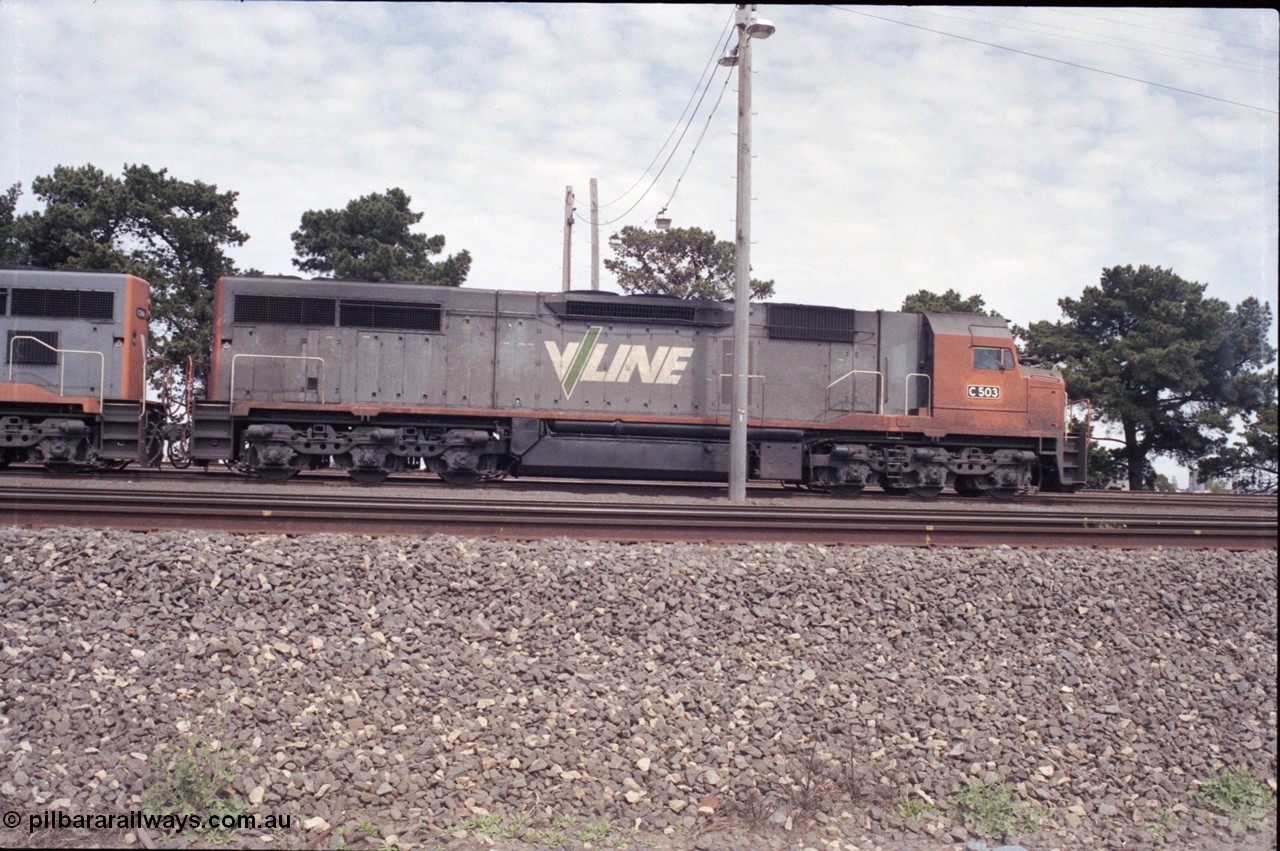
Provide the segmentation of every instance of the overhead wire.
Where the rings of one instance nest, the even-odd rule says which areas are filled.
[[[711,57],[701,73],[690,97],[667,137],[644,170],[632,185],[614,200],[598,205],[601,209],[616,204],[632,192],[644,179],[663,153],[688,113],[696,97],[698,103],[685,126],[686,132],[693,119],[714,77],[714,70],[722,52],[720,45],[733,24],[734,14],[730,13],[725,25],[715,43],[715,48]]]
[[[982,10],[981,14],[987,18],[1010,21],[1032,25],[1044,29],[1035,29],[1029,26],[1014,26],[1010,24],[991,23],[990,25],[1004,29],[1043,35],[1062,40],[1078,41],[1105,47],[1120,46],[1131,52],[1190,60],[1202,64],[1248,71],[1264,72],[1271,70],[1265,66],[1252,63],[1224,60],[1220,57],[1211,57],[1204,53],[1165,46],[1156,49],[1150,43],[1108,35],[1100,35],[1040,20],[1029,20]],[[981,18],[969,15],[947,15],[931,9],[918,10],[934,16],[974,22],[985,22]],[[1080,16],[1111,23],[1118,23],[1111,19],[1096,16],[1082,15]],[[1180,35],[1180,37],[1201,40],[1210,40],[1197,36]],[[1077,35],[1065,35],[1044,30],[1059,30]],[[1066,12],[1070,10],[1051,10]]]
[[[1280,114],[1280,111],[1206,94],[1110,71],[1083,64],[1060,59],[933,28],[898,20],[843,6],[832,6],[834,9],[945,36],[1063,65],[1165,89],[1188,95],[1270,114]]]
[[[1272,38],[1190,22],[1172,22],[1166,17],[1148,14],[1132,8],[1114,10],[1127,14],[1186,27],[1218,32],[1235,37],[1254,39],[1273,46],[1280,42]],[[1214,43],[1260,51],[1268,49],[1234,42],[1227,42],[1200,36],[1192,36],[1187,34],[1152,26],[1129,22],[1118,21],[1115,19],[1064,9],[1057,10],[1066,13],[1129,26],[1185,37],[1209,41]]]
[[[673,201],[684,178],[688,171],[709,127],[712,120],[719,108],[732,76],[731,72],[726,74],[725,81],[715,104],[709,112],[705,123],[697,141],[694,145],[684,169],[677,180],[671,194],[662,208],[667,209]]]

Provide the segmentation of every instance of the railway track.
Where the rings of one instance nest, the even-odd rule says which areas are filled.
[[[697,498],[716,498],[726,493],[724,484],[662,482],[658,481],[609,481],[578,479],[510,478],[502,481],[475,485],[463,492],[429,474],[393,474],[385,482],[372,486],[375,493],[399,485],[414,489],[423,494],[562,494],[583,496],[624,493],[638,497],[687,495]],[[1275,511],[1276,495],[1135,492],[1104,490],[1086,490],[1072,494],[1042,492],[1010,503],[1043,506],[1129,506],[1153,510],[1183,512],[1202,510],[1213,513],[1238,510],[1254,512]],[[50,484],[92,480],[116,483],[183,484],[202,488],[210,484],[221,487],[241,483],[249,487],[267,487],[273,484],[225,469],[128,468],[70,477],[56,477],[36,466],[17,466],[0,472],[0,482],[32,479],[34,487]],[[818,498],[857,505],[860,500],[923,504],[917,497],[884,495],[874,487],[852,501],[779,485],[772,482],[748,482],[749,498],[782,500]],[[339,470],[306,471],[287,483],[291,489],[363,488]],[[949,492],[938,499],[943,502],[959,498]],[[967,497],[960,502],[970,507],[976,503]]]
[[[923,546],[1022,546],[1181,547],[1247,549],[1274,549],[1277,529],[1275,500],[1250,500],[1246,511],[1239,500],[1223,501],[1216,512],[1188,502],[1175,511],[1170,500],[1113,506],[1037,498],[1007,502],[975,500],[832,499],[752,500],[742,505],[714,497],[682,494],[657,498],[536,495],[442,488],[313,488],[234,482],[216,489],[164,488],[138,483],[17,479],[7,475],[0,479],[0,522],[9,525],[71,525],[135,529],[202,529],[268,533],[447,534],[525,539],[561,536],[627,541],[784,541],[830,544],[881,544]]]

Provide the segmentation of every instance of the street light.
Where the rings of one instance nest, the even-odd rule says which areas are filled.
[[[767,39],[777,29],[770,21],[755,18],[756,4],[738,4],[735,22],[738,32],[738,45],[733,52],[720,60],[720,65],[737,66],[739,75],[735,270],[730,438],[729,449],[729,500],[745,502],[748,465],[747,438],[750,292],[750,272],[751,124],[751,39]]]

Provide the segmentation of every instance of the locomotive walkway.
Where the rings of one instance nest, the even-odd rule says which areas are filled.
[[[366,488],[325,483],[316,488],[281,485],[210,475],[210,485],[193,488],[188,477],[168,488],[151,480],[141,483],[7,475],[0,476],[0,523],[11,525],[108,527],[134,529],[200,529],[263,533],[442,534],[520,539],[566,537],[621,541],[789,542],[923,546],[1162,547],[1274,549],[1278,529],[1274,497],[1186,497],[1182,495],[1038,496],[1004,502],[961,498],[927,501],[866,495],[853,500],[773,490],[744,504],[729,503],[709,488],[661,496],[614,493],[510,492],[505,485],[463,490],[438,485]]]

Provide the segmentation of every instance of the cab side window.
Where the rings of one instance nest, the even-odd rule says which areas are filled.
[[[974,368],[981,370],[1013,370],[1015,366],[1012,350],[1000,348],[974,347]]]

